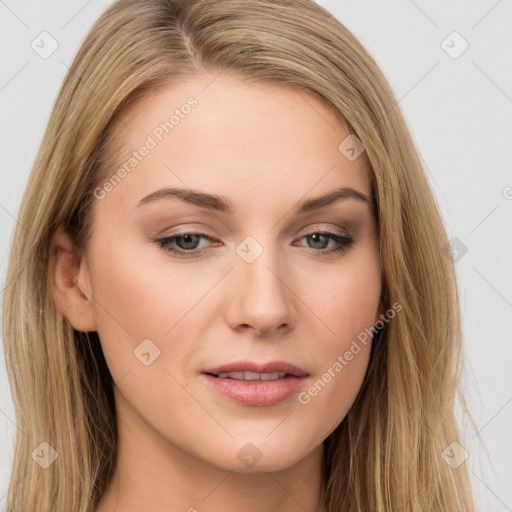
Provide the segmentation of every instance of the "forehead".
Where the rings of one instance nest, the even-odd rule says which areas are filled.
[[[113,149],[116,154],[115,163],[109,167],[110,176],[125,166],[124,178],[111,196],[120,196],[121,189],[127,207],[158,186],[178,185],[206,189],[213,193],[229,195],[229,190],[240,196],[265,198],[268,203],[274,200],[296,200],[310,191],[313,196],[339,186],[351,186],[370,196],[368,161],[364,151],[353,161],[342,150],[349,134],[342,122],[329,106],[314,94],[279,84],[249,82],[233,75],[222,73],[218,75],[201,75],[166,84],[145,94],[118,119],[114,130]]]

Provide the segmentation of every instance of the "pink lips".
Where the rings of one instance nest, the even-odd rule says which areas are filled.
[[[251,361],[238,361],[214,368],[203,370],[203,373],[214,374],[243,371],[248,371],[256,373],[267,373],[282,372],[299,377],[304,377],[308,375],[305,371],[298,367],[283,361],[274,361],[262,364]]]
[[[239,361],[213,368],[203,370],[202,375],[205,380],[213,389],[227,397],[245,405],[254,406],[268,406],[273,405],[283,400],[299,390],[308,376],[308,373],[294,365],[281,361],[277,361],[261,364],[251,361]],[[257,373],[271,373],[278,372],[287,373],[286,377],[275,380],[258,380],[248,381],[226,378],[221,378],[214,376],[221,373],[238,372],[247,371]]]

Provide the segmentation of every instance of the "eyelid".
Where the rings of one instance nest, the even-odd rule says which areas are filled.
[[[156,237],[165,238],[175,236],[179,236],[187,234],[191,234],[206,235],[211,238],[215,238],[215,236],[205,225],[200,225],[194,226],[194,224],[184,226],[183,228],[182,226],[176,228],[172,228],[169,232],[168,227],[155,235]]]
[[[320,234],[329,238],[337,243],[339,247],[318,250],[306,248],[318,257],[332,257],[344,255],[357,242],[356,238],[342,230],[337,226],[335,229],[331,228],[323,229],[317,226],[311,228],[300,236],[294,238],[293,245],[305,238],[314,234]],[[189,251],[182,249],[173,248],[171,244],[175,239],[180,238],[186,235],[194,235],[214,243],[216,239],[208,234],[200,231],[191,229],[185,230],[176,231],[163,237],[154,239],[153,242],[165,251],[179,259],[190,259],[199,258],[214,248],[208,247]]]
[[[202,235],[208,237],[211,241],[217,238],[207,227],[203,225],[199,228],[195,228],[193,224],[182,228],[177,228],[174,230],[168,232],[165,230],[155,236],[161,238],[169,238],[175,236],[180,236],[188,234]],[[322,232],[333,233],[339,236],[349,237],[352,235],[345,228],[337,226],[322,227],[318,225],[312,225],[311,227],[301,234],[296,236],[300,239],[308,235]]]
[[[345,229],[338,226],[332,227],[334,226],[328,227],[319,227],[318,224],[302,234],[300,238],[307,236],[310,234],[327,232],[325,233],[333,233],[339,236],[347,237],[351,236],[349,232]]]

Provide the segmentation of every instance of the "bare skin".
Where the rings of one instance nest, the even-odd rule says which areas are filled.
[[[184,511],[325,512],[322,481],[323,441],[343,420],[358,394],[370,358],[370,342],[337,372],[331,368],[362,331],[373,326],[380,316],[381,279],[376,220],[370,203],[351,198],[340,199],[326,206],[300,214],[293,212],[297,204],[347,186],[369,197],[371,193],[366,153],[351,161],[337,147],[349,135],[330,109],[314,96],[280,85],[247,83],[224,72],[217,78],[200,76],[156,90],[126,112],[117,133],[122,145],[119,167],[152,136],[157,143],[123,179],[95,201],[93,237],[85,253],[77,256],[68,234],[60,232],[54,239],[54,294],[59,308],[77,331],[97,331],[114,381],[120,445],[116,472],[96,512]],[[207,384],[201,370],[247,359],[262,363],[281,359],[303,369],[308,375],[299,391],[271,406],[249,406],[225,397]],[[213,211],[171,196],[137,205],[142,198],[163,187],[177,187],[222,196],[233,205],[233,212]],[[158,141],[153,131],[192,95],[198,104]],[[159,238],[196,232],[206,236],[179,238],[167,244],[189,257],[177,256],[154,241]],[[317,394],[307,392],[331,367],[330,379]],[[326,252],[344,245],[326,233],[355,239],[343,252]],[[135,354],[142,341],[150,339],[144,350],[147,366]],[[257,462],[250,466],[243,457],[248,450]],[[262,252],[252,263],[244,256]]]

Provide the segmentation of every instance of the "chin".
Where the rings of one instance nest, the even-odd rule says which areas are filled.
[[[271,472],[285,470],[297,464],[304,458],[316,447],[322,450],[323,446],[322,441],[316,444],[310,441],[289,438],[291,436],[271,434],[269,435],[267,430],[263,435],[245,437],[239,436],[225,443],[219,443],[212,453],[209,449],[208,458],[210,463],[225,470],[240,473],[248,473]],[[203,458],[207,455],[203,452]]]

